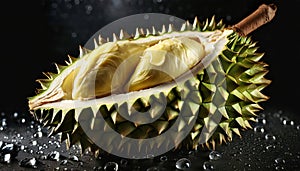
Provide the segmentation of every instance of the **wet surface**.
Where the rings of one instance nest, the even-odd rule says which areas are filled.
[[[300,30],[299,24],[293,24],[293,21],[298,21],[298,17],[290,11],[298,11],[296,2],[278,1],[278,13],[272,22],[253,32],[252,37],[259,42],[260,52],[265,52],[265,60],[270,66],[270,71],[266,77],[274,81],[266,89],[266,94],[271,97],[264,110],[260,113],[256,123],[251,123],[254,129],[242,132],[242,138],[234,136],[232,142],[217,146],[215,150],[199,149],[191,151],[183,150],[169,153],[146,160],[135,160],[123,159],[115,156],[101,155],[97,158],[86,152],[82,154],[78,145],[67,149],[64,143],[60,143],[58,136],[47,137],[49,131],[32,119],[27,111],[27,97],[34,95],[34,90],[40,86],[34,81],[43,77],[42,72],[55,70],[53,62],[63,64],[69,54],[77,57],[79,53],[78,46],[83,45],[93,34],[104,26],[118,19],[132,14],[157,12],[172,15],[184,19],[192,20],[197,15],[200,22],[214,15],[228,24],[234,24],[254,10],[262,3],[274,3],[270,0],[241,1],[235,0],[203,0],[199,1],[185,0],[155,0],[151,1],[135,0],[114,0],[110,1],[102,0],[42,0],[38,3],[31,1],[4,1],[8,3],[0,6],[6,9],[1,11],[2,22],[6,24],[3,31],[9,37],[2,40],[5,44],[2,54],[2,58],[0,70],[1,75],[0,132],[0,170],[116,170],[127,171],[140,170],[144,171],[171,170],[283,170],[293,171],[300,170],[300,118],[298,107],[299,87],[293,80],[298,77],[299,70],[298,63],[292,61],[299,55],[292,49],[298,49],[298,44],[289,43],[299,39],[299,34],[287,35],[296,30]],[[282,33],[288,29],[288,34]],[[20,77],[25,79],[20,81]]]
[[[67,150],[65,143],[59,142],[59,135],[55,136],[48,136],[48,130],[29,117],[29,113],[1,113],[0,150],[0,170],[7,170],[11,169],[20,170],[103,170],[107,171],[114,170],[126,171],[137,170],[155,171],[160,170],[250,170],[300,170],[300,149],[299,145],[300,139],[300,122],[299,117],[295,118],[293,114],[282,110],[271,110],[266,109],[259,114],[257,121],[252,123],[253,129],[241,132],[242,138],[238,137],[237,135],[233,136],[233,141],[226,144],[217,145],[215,150],[211,150],[201,147],[195,150],[188,151],[184,150],[169,152],[160,156],[140,160],[128,159],[118,157],[105,154],[101,154],[96,158],[90,152],[86,151],[82,154],[80,147],[76,145]]]

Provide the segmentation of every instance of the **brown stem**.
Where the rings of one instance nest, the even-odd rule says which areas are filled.
[[[238,23],[232,26],[231,29],[232,29],[242,36],[246,36],[247,35],[251,32],[255,30],[259,27],[263,25],[272,20],[275,15],[275,13],[277,9],[276,5],[272,4],[266,5],[267,4],[263,4],[259,6],[257,10],[256,10],[248,16]]]

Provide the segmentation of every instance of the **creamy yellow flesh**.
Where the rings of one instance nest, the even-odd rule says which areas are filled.
[[[168,38],[154,42],[140,43],[135,43],[129,40],[114,42],[109,42],[102,45],[85,56],[80,60],[76,62],[78,66],[63,80],[62,87],[64,94],[63,99],[71,100],[99,98],[115,93],[125,93],[129,91],[135,91],[144,89],[172,81],[173,80],[183,74],[198,63],[206,55],[204,47],[199,39],[188,37],[175,37],[171,38]]]

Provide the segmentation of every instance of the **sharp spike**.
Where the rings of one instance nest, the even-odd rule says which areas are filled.
[[[79,58],[90,52],[91,51],[85,48],[80,45],[79,46]]]
[[[151,35],[150,31],[147,27],[146,32],[146,36],[147,36]]]
[[[98,48],[99,46],[95,38],[94,38],[93,42],[94,40],[94,49]]]
[[[113,42],[119,41],[118,40],[118,38],[114,32],[113,34]]]
[[[41,85],[42,90],[46,90],[48,87],[47,83],[41,79],[37,79],[39,80],[35,80]]]
[[[216,25],[215,20],[215,15],[213,15],[211,20],[209,24],[209,27],[212,31],[215,27],[215,23]]]
[[[45,75],[49,80],[53,80],[53,79],[52,75],[48,72],[42,72],[44,76]]]
[[[180,31],[185,31],[186,29],[186,23],[183,23],[181,27]]]
[[[79,45],[79,50],[80,54],[79,52],[79,57],[82,57],[84,55],[84,51],[81,45]]]
[[[196,16],[193,23],[193,30],[196,30],[198,28],[199,24],[199,22],[197,16]]]
[[[164,24],[162,27],[161,33],[160,31],[159,34],[162,34],[166,33],[166,28]]]
[[[139,28],[140,35],[145,35],[145,33],[143,29],[144,28]]]
[[[139,38],[141,34],[140,31],[140,29],[138,28],[136,28],[136,32],[134,38],[135,39]]]
[[[156,35],[157,33],[153,25],[152,27],[152,35]]]
[[[68,60],[70,61],[66,61],[65,60],[66,64],[71,65],[69,64],[75,63],[73,62],[77,60],[78,59],[69,55],[68,56]]]
[[[192,30],[192,26],[189,21],[186,21],[186,30]]]
[[[173,32],[175,29],[173,24],[169,24],[168,31],[168,33]]]
[[[122,29],[120,30],[120,34],[119,38],[122,40],[124,40],[130,38],[130,35]]]
[[[105,40],[100,34],[98,37],[98,41],[99,45],[101,45],[107,42]]]
[[[110,42],[109,37],[107,37],[106,42]]]
[[[53,64],[55,65],[58,75],[61,71],[62,68],[63,70],[63,66],[56,63]]]

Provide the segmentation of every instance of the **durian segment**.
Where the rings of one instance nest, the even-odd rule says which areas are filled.
[[[256,52],[257,48],[256,43],[252,41],[249,37],[242,37],[235,33],[225,36],[227,41],[217,53],[214,58],[204,63],[206,67],[198,70],[191,81],[198,87],[197,92],[189,94],[190,100],[194,103],[185,103],[181,100],[183,96],[180,91],[191,92],[188,85],[181,87],[176,84],[169,83],[165,85],[130,93],[130,100],[128,96],[118,95],[85,101],[67,100],[41,104],[36,104],[32,107],[35,117],[47,126],[51,127],[53,134],[60,133],[62,141],[66,140],[68,148],[74,144],[78,143],[82,146],[82,151],[89,149],[97,154],[101,149],[86,134],[78,121],[83,111],[90,110],[94,115],[95,119],[87,120],[90,124],[90,128],[97,130],[97,118],[100,112],[110,127],[103,127],[104,130],[111,128],[117,131],[125,137],[134,137],[139,139],[159,136],[165,131],[169,130],[174,123],[179,118],[179,114],[183,109],[184,103],[188,106],[197,106],[192,108],[194,112],[198,110],[197,120],[188,136],[180,144],[176,144],[176,148],[196,148],[200,145],[214,148],[215,145],[232,140],[233,134],[241,135],[241,130],[251,129],[250,121],[255,121],[256,113],[262,109],[259,103],[268,99],[261,91],[272,82],[264,77],[268,71],[267,66],[261,59],[264,54]],[[153,118],[160,117],[153,122],[145,124],[131,122],[121,116],[117,109],[123,104],[124,108],[147,112],[150,104],[151,94],[157,98],[160,93],[166,99],[167,105],[161,116],[149,112],[148,117]],[[185,23],[182,28],[183,35],[195,35],[195,31],[201,32],[202,37],[201,42],[218,40],[218,36],[211,36],[212,30],[222,34],[222,29],[226,27],[221,20],[218,24],[213,20],[200,23],[196,18],[193,24]],[[51,82],[44,86],[44,93],[54,89],[51,85],[56,85],[60,77],[64,78],[74,70],[76,64],[81,58],[76,60],[72,60],[70,66],[61,71],[59,75],[54,77],[49,75],[49,80],[42,82]],[[184,124],[189,124],[189,121],[178,120],[180,126],[173,133],[174,136],[164,139],[165,144],[152,144],[152,147],[160,147],[175,143],[181,129]],[[148,30],[145,38],[139,33],[141,38],[135,37],[136,42],[145,43],[148,37],[150,42],[154,42],[160,38],[154,37],[158,33],[154,28],[151,34]],[[214,133],[210,134],[204,131],[209,125],[213,125]],[[119,150],[124,150],[124,146],[130,147],[130,144],[123,143],[119,145]],[[216,121],[219,118],[220,124],[210,123],[212,115]],[[180,33],[172,31],[169,34],[165,33],[165,38],[172,34],[175,35]],[[33,98],[33,102],[38,100],[41,94]],[[132,110],[127,110],[128,116],[133,115]],[[116,137],[112,136],[109,142],[114,142]],[[85,56],[91,52],[86,52]],[[205,56],[201,62],[205,61]],[[208,140],[205,144],[202,142]]]
[[[157,36],[152,36],[136,39],[122,40],[115,42],[108,42],[103,44],[92,51],[87,53],[79,59],[74,62],[53,79],[51,75],[51,83],[44,86],[45,91],[30,99],[29,103],[30,109],[34,109],[45,104],[49,104],[66,100],[79,100],[100,99],[115,94],[124,94],[146,89],[160,85],[170,83],[177,79],[191,70],[195,73],[207,65],[222,51],[224,46],[228,41],[227,36],[232,33],[232,30],[218,30],[207,32],[190,31],[182,32],[172,32]]]

